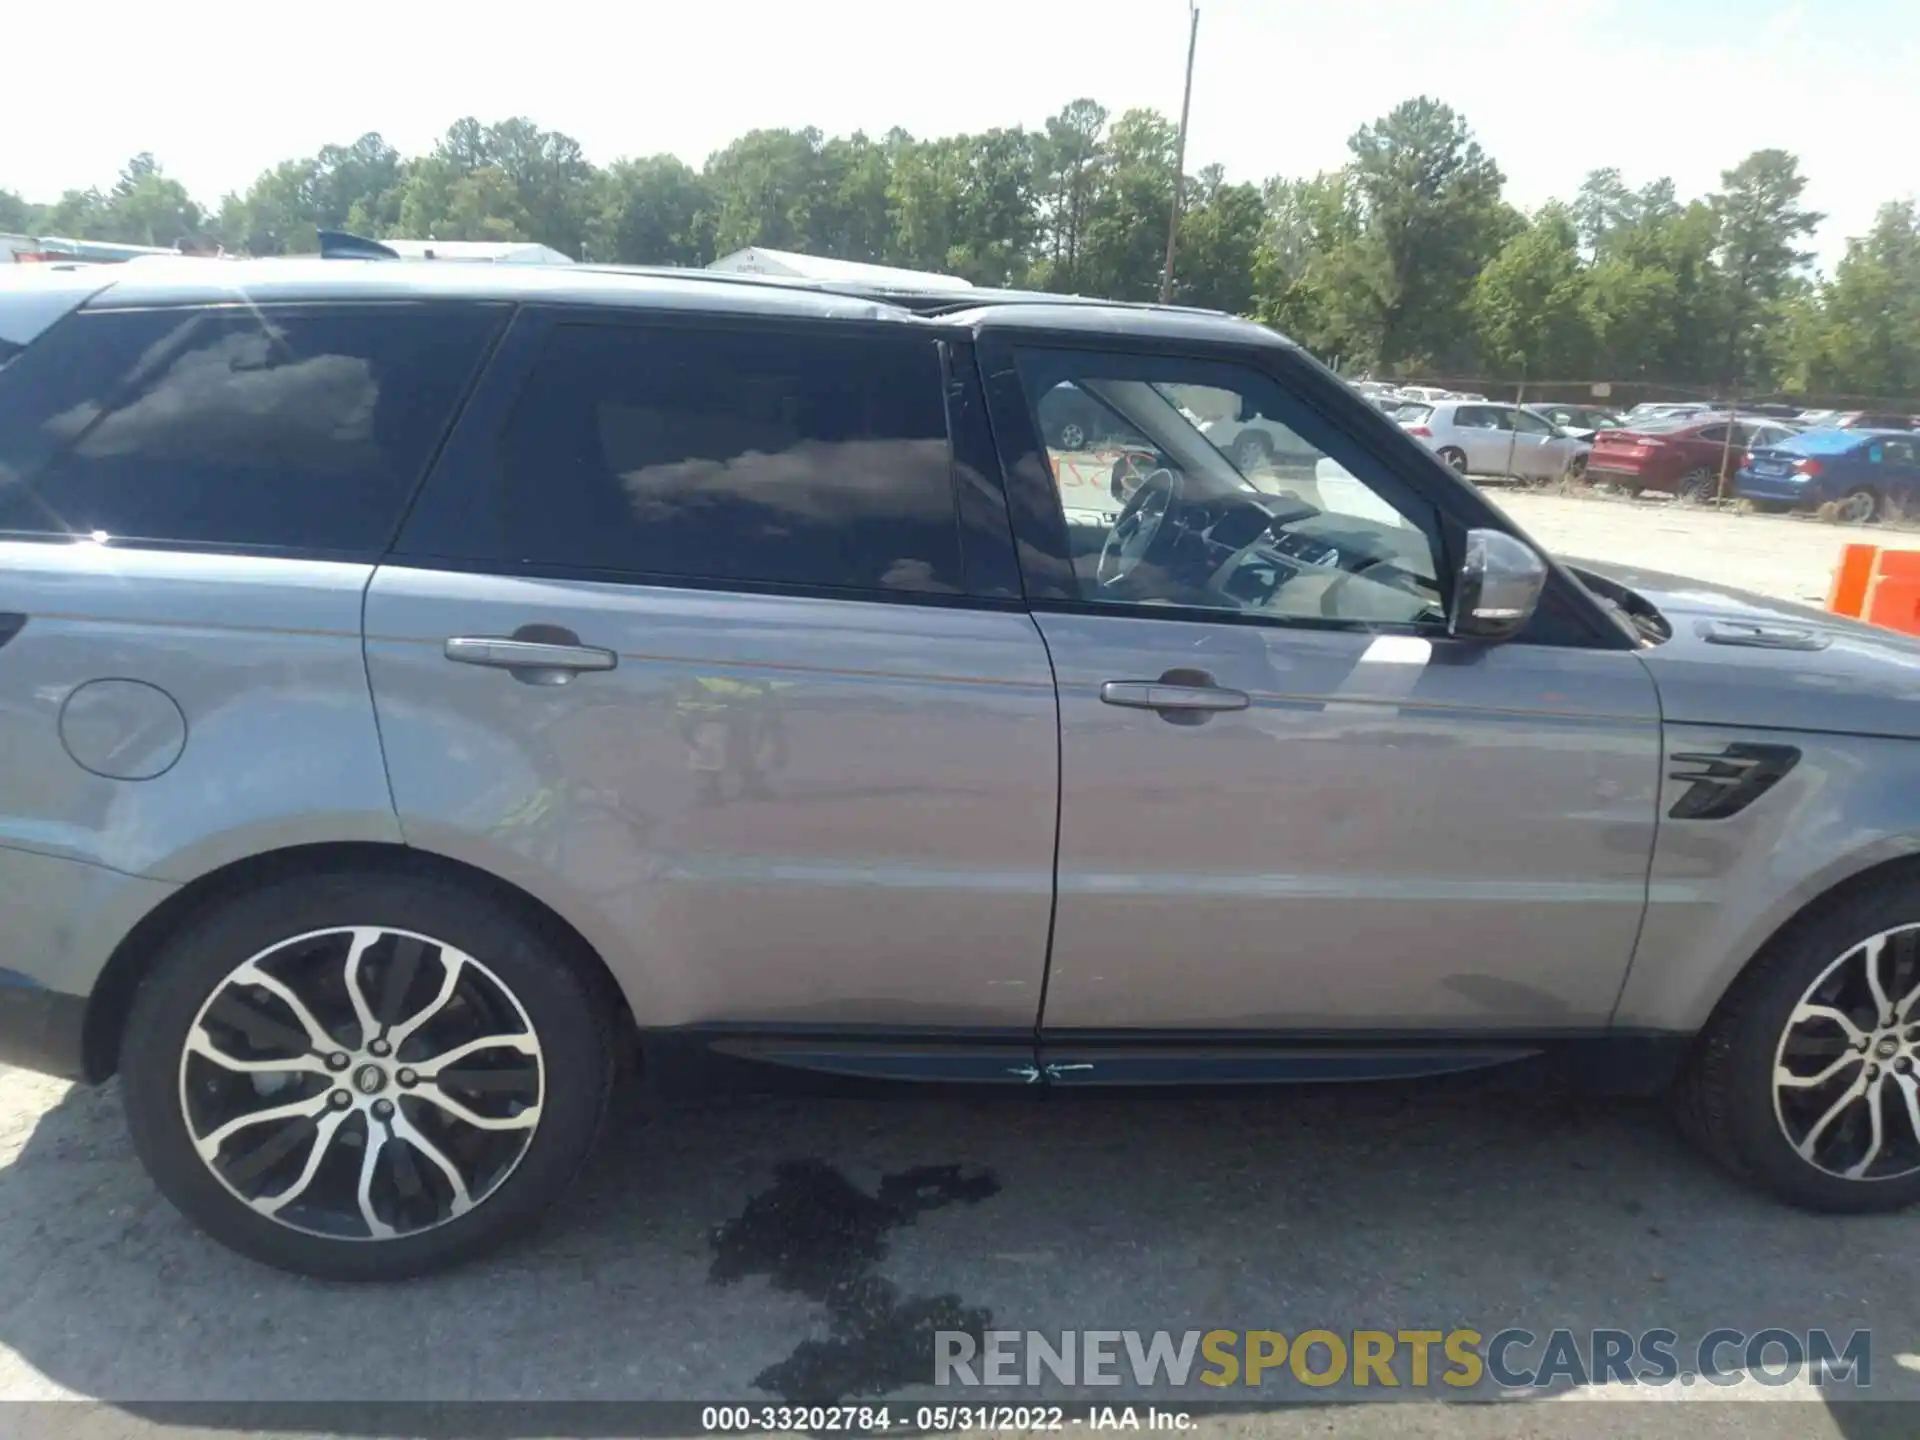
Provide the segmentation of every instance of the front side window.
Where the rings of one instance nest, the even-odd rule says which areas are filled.
[[[1524,411],[1516,411],[1512,413],[1514,426],[1521,434],[1550,435],[1555,431],[1553,425],[1544,419]]]
[[[377,552],[384,547],[505,312],[487,307],[345,306],[290,310],[233,305],[211,308],[82,313],[53,328],[7,369],[0,391],[0,532],[311,551]]]
[[[1274,378],[1249,366],[1200,360],[1030,349],[1016,359],[1031,417],[1048,447],[1067,527],[1078,599],[1088,603],[1162,613],[1168,605],[1230,612],[1279,621],[1426,624],[1444,620],[1433,508],[1389,479],[1369,481],[1379,470],[1352,439],[1300,405]],[[1044,402],[1063,384],[1093,397],[1121,418],[1135,441],[1104,458],[1063,451],[1046,435]],[[1081,470],[1104,460],[1105,469],[1092,485],[1083,483]]]
[[[907,336],[564,324],[553,332],[503,433],[494,544],[505,561],[640,577],[815,586],[851,591],[953,593],[962,582],[939,353],[932,341]]]

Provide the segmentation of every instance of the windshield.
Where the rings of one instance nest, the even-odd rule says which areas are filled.
[[[1432,406],[1420,403],[1408,403],[1397,406],[1390,412],[1393,419],[1403,424],[1412,423],[1423,423],[1429,419],[1434,411]]]

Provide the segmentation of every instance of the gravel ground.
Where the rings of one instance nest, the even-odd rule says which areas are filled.
[[[1323,1088],[1249,1095],[732,1098],[669,1111],[623,1103],[600,1161],[548,1228],[499,1259],[453,1275],[388,1289],[316,1285],[262,1269],[203,1240],[154,1195],[125,1142],[115,1090],[79,1090],[0,1066],[0,1400],[109,1401],[9,1407],[7,1433],[83,1437],[154,1433],[593,1434],[698,1424],[625,1410],[394,1411],[385,1402],[748,1400],[871,1391],[954,1400],[923,1386],[928,1330],[959,1322],[1013,1329],[1326,1329],[1672,1327],[1689,1343],[1714,1327],[1873,1330],[1871,1398],[1852,1388],[1674,1386],[1623,1405],[1598,1403],[1619,1391],[1441,1407],[1424,1391],[1403,1404],[1212,1412],[1198,1423],[1228,1434],[1499,1437],[1536,1435],[1849,1436],[1920,1434],[1920,1291],[1912,1284],[1920,1216],[1835,1220],[1787,1212],[1719,1177],[1676,1140],[1657,1107],[1563,1100],[1491,1086]],[[1791,599],[1820,599],[1844,531],[1825,525],[1652,505],[1511,494],[1501,499],[1535,538],[1562,552],[1681,570]],[[179,1411],[169,1402],[309,1402],[381,1402],[369,1409]],[[1358,1399],[1352,1390],[1292,1391],[1287,1398]]]
[[[1805,518],[1743,514],[1653,499],[1643,501],[1542,495],[1489,485],[1486,492],[1541,544],[1565,557],[1614,561],[1698,577],[1777,598],[1823,606],[1842,546],[1850,541],[1920,549],[1920,534],[1824,523]]]

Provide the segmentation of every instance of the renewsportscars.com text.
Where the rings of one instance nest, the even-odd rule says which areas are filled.
[[[1868,1386],[1871,1382],[1871,1332],[1856,1329],[1840,1340],[1826,1330],[1716,1328],[1688,1342],[1672,1329],[1555,1329],[1542,1334],[1510,1326],[1487,1335],[1476,1329],[1247,1331],[986,1331],[979,1337],[960,1331],[935,1332],[934,1383],[945,1386],[1167,1386],[1246,1387],[1277,1386],[1469,1389],[1487,1383],[1508,1389],[1620,1384],[1651,1386],[1742,1383]]]

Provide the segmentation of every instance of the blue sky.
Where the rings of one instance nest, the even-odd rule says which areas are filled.
[[[1178,113],[1187,10],[1185,0],[968,0],[940,5],[881,0],[568,0],[563,4],[393,0],[377,6],[176,6],[96,0],[83,20],[57,6],[11,6],[0,108],[0,185],[45,200],[67,186],[108,183],[130,152],[149,148],[204,201],[244,185],[266,165],[375,128],[408,153],[426,148],[454,117],[526,115],[578,137],[595,161],[668,150],[695,163],[748,127],[813,124],[831,133],[902,125],[919,135],[1040,121],[1067,100],[1088,94],[1116,111],[1143,104]],[[1571,191],[1591,166],[1617,164],[1634,184],[1668,173],[1686,196],[1703,191],[1750,149],[1779,145],[1801,155],[1811,206],[1832,216],[1818,238],[1823,259],[1835,258],[1881,202],[1920,190],[1920,11],[1892,0],[1399,0],[1203,0],[1189,166],[1220,162],[1236,180],[1309,173],[1341,163],[1350,131],[1414,93],[1433,94],[1462,110],[1509,177],[1509,198],[1526,207]]]

